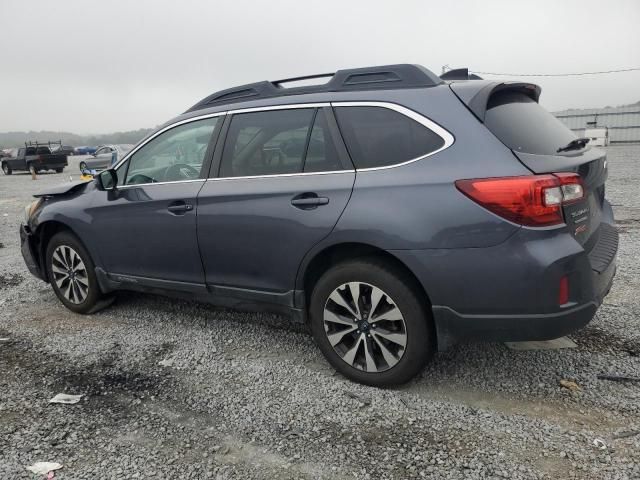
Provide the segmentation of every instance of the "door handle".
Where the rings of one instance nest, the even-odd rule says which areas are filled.
[[[177,215],[182,215],[189,211],[193,210],[193,205],[185,202],[186,201],[177,201],[170,204],[167,208],[170,213]]]
[[[308,192],[296,196],[291,200],[291,204],[295,207],[306,210],[311,209],[317,208],[318,206],[325,205],[329,204],[329,198],[325,197],[320,197],[315,193]]]

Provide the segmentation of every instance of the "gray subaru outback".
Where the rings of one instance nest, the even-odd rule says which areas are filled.
[[[335,369],[358,382],[381,387],[406,382],[419,373],[435,352],[461,340],[508,341],[552,339],[581,328],[591,320],[613,281],[618,240],[610,204],[605,200],[606,153],[591,147],[538,105],[540,87],[529,83],[486,81],[459,71],[440,77],[420,66],[405,64],[338,71],[320,85],[290,86],[320,75],[246,85],[214,93],[151,133],[114,166],[89,182],[67,184],[41,192],[26,209],[21,234],[23,256],[30,272],[51,285],[61,302],[73,312],[91,313],[109,304],[117,290],[161,293],[238,309],[259,309],[287,313],[308,324],[320,349]]]

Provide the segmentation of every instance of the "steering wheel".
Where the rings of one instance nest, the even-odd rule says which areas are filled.
[[[127,186],[128,185],[137,185],[157,182],[157,180],[149,176],[142,174],[135,174],[126,181]]]
[[[169,166],[165,172],[165,176],[168,182],[173,179],[178,180],[183,179],[188,180],[198,178],[200,174],[200,172],[191,166],[182,162]]]

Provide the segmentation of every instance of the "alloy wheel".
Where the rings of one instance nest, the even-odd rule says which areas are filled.
[[[338,287],[329,296],[325,303],[323,315],[323,322],[328,341],[342,360],[354,368],[367,372],[377,373],[390,369],[398,363],[404,354],[407,343],[407,333],[405,321],[400,309],[389,295],[378,287],[363,282],[349,282]]]
[[[66,299],[74,304],[80,304],[87,298],[89,291],[89,281],[86,268],[79,254],[71,247],[67,245],[60,245],[53,251],[51,267],[54,280],[59,290]]]

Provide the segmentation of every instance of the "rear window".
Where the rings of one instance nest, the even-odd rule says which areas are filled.
[[[422,157],[441,148],[444,144],[444,140],[434,132],[410,118],[402,114],[387,108],[362,106],[364,107],[336,107],[335,111],[339,126],[354,164],[359,169],[393,165]]]
[[[556,155],[558,149],[565,146],[576,138],[575,134],[560,121],[542,107],[535,101],[523,93],[510,91],[504,91],[494,94],[489,100],[485,117],[485,124],[490,131],[509,148],[517,152],[545,155]]]

